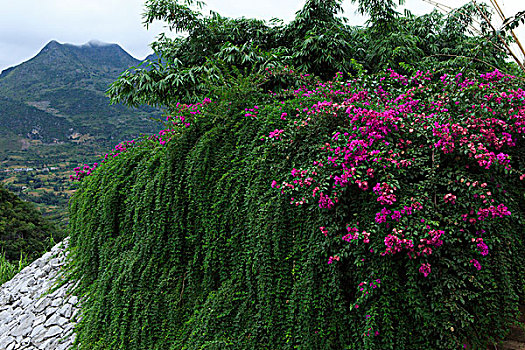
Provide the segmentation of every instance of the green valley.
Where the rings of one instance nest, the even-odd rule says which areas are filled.
[[[151,119],[160,117],[160,111],[151,107],[131,108],[118,104],[110,105],[110,101],[104,93],[123,70],[142,64],[117,45],[92,41],[84,45],[61,44],[52,40],[33,58],[17,66],[6,69],[0,75],[0,181],[10,190],[25,200],[35,203],[43,212],[63,224],[67,223],[66,207],[74,186],[69,179],[73,168],[81,164],[94,162],[100,159],[106,150],[121,141],[135,138],[141,134],[154,132],[159,124]]]

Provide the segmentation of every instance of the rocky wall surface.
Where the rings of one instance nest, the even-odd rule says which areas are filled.
[[[70,348],[74,340],[74,317],[78,311],[78,298],[67,294],[70,283],[50,292],[50,289],[55,286],[61,266],[65,263],[66,255],[65,248],[67,244],[67,238],[63,243],[59,243],[48,252],[25,268],[11,280],[0,286],[0,350],[16,350],[20,349],[35,350],[64,350]]]
[[[57,281],[61,267],[65,264],[66,255],[65,248],[67,244],[67,239],[57,245],[49,252],[25,268],[11,280],[0,286],[0,350],[16,350],[20,349],[35,350],[65,350],[70,348],[75,338],[73,330],[75,323],[75,316],[79,310],[78,297],[67,295],[70,284],[66,284],[57,289],[50,292]],[[519,322],[511,328],[509,335],[506,340],[497,347],[506,350],[525,350],[525,306],[521,305],[520,309],[521,315]]]

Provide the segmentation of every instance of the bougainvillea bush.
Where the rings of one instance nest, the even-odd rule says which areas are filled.
[[[521,80],[495,71],[475,77],[419,71],[409,78],[388,70],[378,75],[346,80],[339,74],[332,82],[321,82],[306,75],[298,77],[297,88],[264,94],[241,78],[216,100],[207,99],[198,105],[179,105],[160,134],[119,148],[85,176],[79,168],[75,177],[83,181],[71,202],[71,242],[74,258],[71,267],[74,276],[81,277],[77,292],[84,295],[83,318],[78,327],[77,347],[84,349],[439,349],[482,348],[503,338],[510,324],[516,321],[518,303],[525,296],[524,221],[525,155],[525,91]],[[282,73],[267,71],[268,78]]]

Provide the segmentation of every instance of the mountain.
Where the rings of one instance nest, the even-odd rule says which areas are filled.
[[[58,141],[65,141],[75,134],[89,134],[97,139],[118,141],[135,136],[142,132],[150,132],[157,128],[150,121],[148,117],[157,112],[152,109],[143,109],[133,110],[120,105],[110,106],[105,92],[111,83],[125,70],[141,63],[116,44],[106,44],[95,41],[91,41],[83,45],[60,44],[56,41],[51,41],[34,57],[28,61],[4,71],[0,75],[0,117],[3,122],[0,132],[8,130],[20,136],[40,139],[45,142],[50,141],[48,136],[54,133],[46,129],[52,129],[51,125],[62,124],[60,135],[54,134],[52,138]],[[24,104],[40,117],[25,124],[24,131],[13,127],[15,123],[20,123],[20,106],[14,110],[10,107],[16,102]],[[36,109],[46,114],[50,122],[48,126],[40,113],[36,113]],[[62,123],[56,119],[61,117]],[[35,134],[34,130],[41,130]]]
[[[44,111],[28,104],[2,96],[0,96],[0,107],[4,112],[0,114],[0,125],[5,127],[0,127],[0,135],[7,133],[12,133],[29,138],[39,138],[47,142],[60,139],[74,129],[74,124],[65,118]]]
[[[134,58],[116,44],[95,44],[91,42],[80,46],[68,44],[61,44],[56,41],[51,41],[32,59],[4,72],[0,76],[0,93],[9,97],[22,97],[21,94],[29,92],[33,96],[38,96],[41,91],[34,89],[52,90],[57,88],[72,87],[79,87],[94,90],[104,91],[111,82],[124,70],[131,66],[137,65],[141,62]],[[16,83],[17,89],[9,91],[8,87],[13,87]]]
[[[72,169],[80,164],[98,162],[105,151],[122,141],[136,138],[142,134],[150,134],[159,128],[158,122],[151,120],[160,118],[160,111],[149,107],[133,109],[120,105],[110,105],[110,101],[105,92],[121,73],[131,67],[138,66],[141,62],[129,54],[118,45],[91,41],[83,45],[63,44],[53,40],[43,47],[32,59],[5,70],[0,74],[0,181],[24,200],[33,202],[45,213],[53,216],[63,222],[67,222],[66,209],[68,199],[74,189],[68,179]]]

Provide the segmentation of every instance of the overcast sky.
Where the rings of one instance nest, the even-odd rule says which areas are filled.
[[[151,51],[149,45],[163,29],[162,24],[153,25],[147,31],[142,24],[142,14],[144,10],[144,0],[0,0],[0,71],[11,66],[19,64],[36,55],[45,44],[54,39],[62,43],[82,44],[94,39],[110,43],[117,43],[137,59],[144,59]],[[279,18],[289,21],[304,4],[304,0],[206,0],[207,8],[229,17],[252,17],[264,19]],[[506,16],[525,9],[524,0],[498,0]],[[416,14],[428,13],[434,8],[422,0],[406,0],[406,6]],[[356,15],[356,5],[344,0],[345,16],[350,18],[350,24],[363,24],[365,19]],[[466,2],[465,0],[436,0],[452,7],[456,7]],[[518,37],[525,43],[524,31],[522,27]]]

